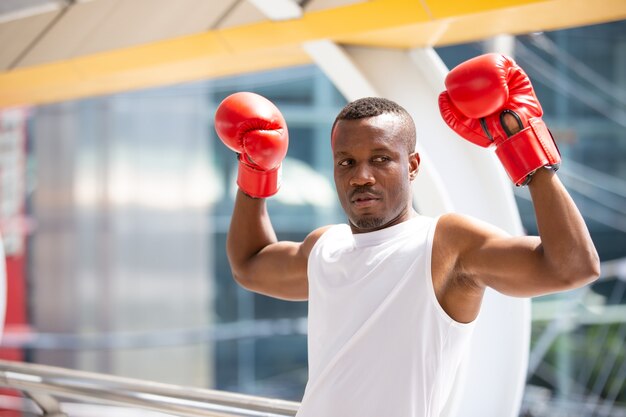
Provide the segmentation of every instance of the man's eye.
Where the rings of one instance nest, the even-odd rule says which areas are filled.
[[[372,159],[375,162],[385,162],[390,160],[391,159],[387,156],[379,156]]]
[[[340,166],[348,166],[352,164],[352,160],[350,159],[345,159],[338,162],[339,167]]]

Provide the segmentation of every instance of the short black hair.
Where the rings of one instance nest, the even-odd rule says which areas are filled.
[[[379,97],[366,97],[358,99],[347,104],[339,113],[336,117],[331,130],[331,135],[337,123],[341,120],[354,120],[378,116],[384,114],[394,114],[398,116],[400,121],[404,126],[407,134],[404,140],[410,153],[415,152],[416,138],[416,129],[413,119],[404,107],[391,100]]]

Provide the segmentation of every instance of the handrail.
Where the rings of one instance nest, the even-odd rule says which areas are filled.
[[[294,402],[206,389],[187,387],[140,380],[42,365],[0,360],[0,386],[14,389],[24,392],[44,410],[55,409],[54,401],[58,398],[77,400],[84,402],[116,405],[139,408],[186,417],[225,417],[236,416],[273,417],[294,416],[300,404]],[[42,399],[46,404],[41,404]]]
[[[29,348],[49,350],[100,350],[148,348],[178,346],[224,341],[238,340],[244,338],[260,338],[274,336],[297,335],[306,335],[307,323],[306,318],[285,318],[244,320],[228,323],[214,323],[203,327],[166,329],[126,332],[105,332],[84,334],[80,333],[39,332],[35,329],[24,327],[18,327],[14,330],[10,327],[5,327],[0,343],[0,347],[25,349]]]

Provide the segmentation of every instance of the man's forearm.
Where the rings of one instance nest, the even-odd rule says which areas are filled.
[[[598,277],[600,270],[597,252],[583,218],[571,197],[555,173],[546,169],[540,169],[534,175],[529,187],[535,209],[536,219],[545,259],[549,266],[563,276],[564,279],[576,285],[582,285]]]
[[[260,199],[252,198],[246,195],[240,190],[238,190],[233,213],[227,239],[227,252],[233,273],[237,276],[239,272],[243,270],[249,260],[266,246],[277,241],[276,235],[272,226],[266,207],[265,199]]]

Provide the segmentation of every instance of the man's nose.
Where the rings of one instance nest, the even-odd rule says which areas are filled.
[[[376,182],[373,174],[370,168],[367,164],[361,164],[354,168],[353,174],[350,180],[350,186],[357,186],[372,185]]]

